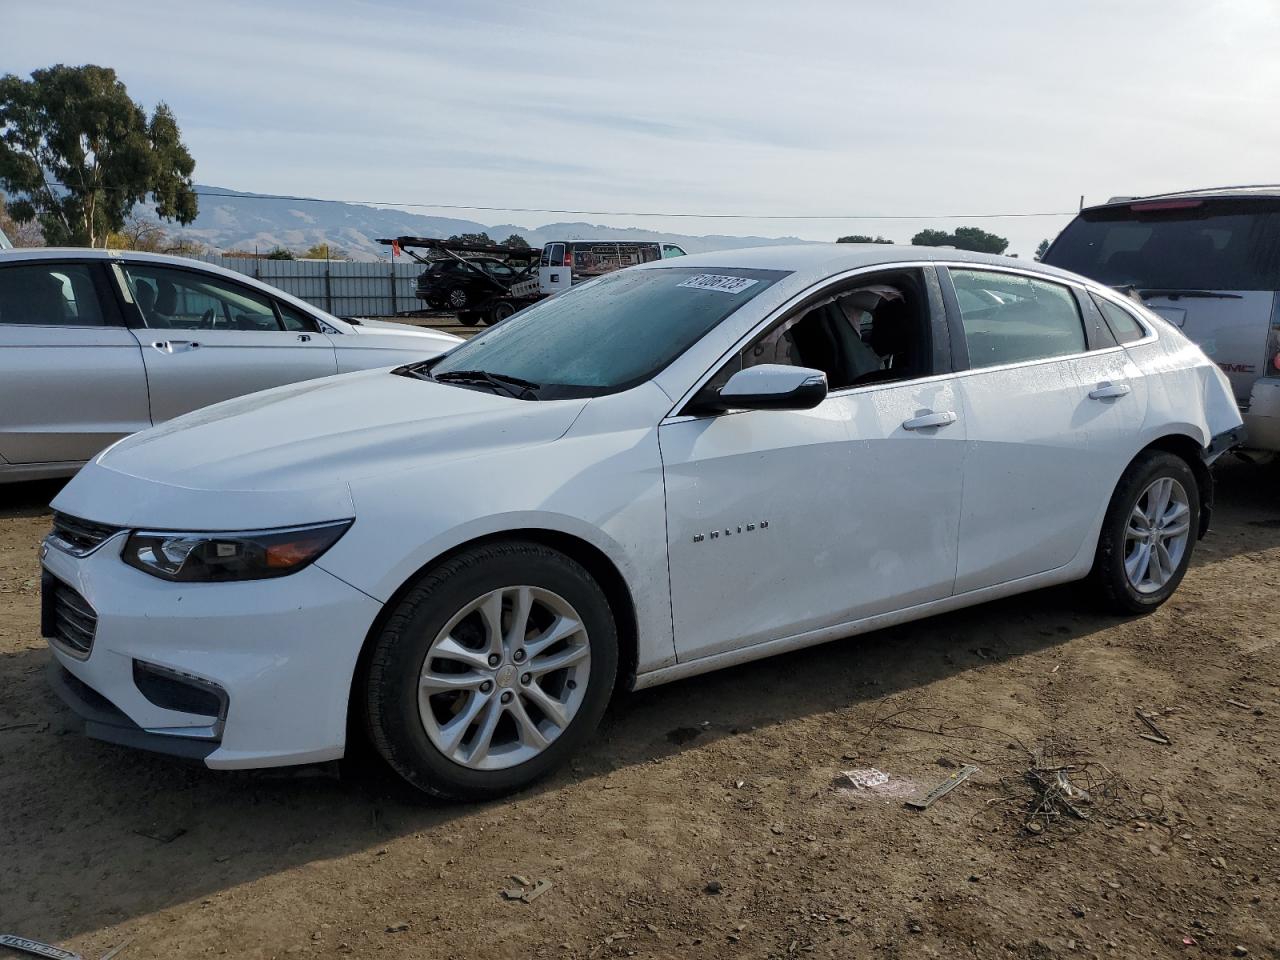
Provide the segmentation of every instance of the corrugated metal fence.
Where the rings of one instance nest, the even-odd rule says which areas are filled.
[[[425,268],[416,262],[355,262],[308,260],[276,260],[205,255],[198,259],[254,277],[339,317],[362,316],[391,316],[408,311],[423,309],[426,305],[415,297],[416,279]]]

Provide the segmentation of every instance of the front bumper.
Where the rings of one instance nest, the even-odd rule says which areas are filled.
[[[1280,378],[1261,377],[1254,383],[1247,410],[1242,413],[1246,434],[1243,444],[1246,448],[1259,450],[1280,451]]]
[[[93,608],[98,622],[87,658],[57,642],[49,642],[56,662],[53,685],[85,721],[86,734],[105,740],[202,760],[211,768],[233,769],[319,762],[344,755],[348,699],[358,653],[381,604],[314,565],[285,578],[213,584],[168,583],[125,565],[120,556],[125,536],[118,535],[81,559],[51,547],[42,553],[46,573],[70,586]],[[219,716],[189,713],[156,704],[138,687],[139,665],[194,679],[226,694]],[[78,682],[61,677],[58,668]]]

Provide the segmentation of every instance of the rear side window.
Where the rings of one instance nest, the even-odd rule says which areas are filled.
[[[1127,343],[1141,339],[1146,332],[1132,315],[1128,311],[1104,298],[1093,296],[1093,300],[1098,307],[1118,343]]]
[[[958,302],[971,368],[980,368],[1086,352],[1087,344],[1081,316],[1075,299],[1068,287],[1055,283],[1002,272],[951,268],[950,272]]]
[[[101,326],[107,324],[89,266],[82,264],[23,264],[0,268],[0,325],[63,326]]]

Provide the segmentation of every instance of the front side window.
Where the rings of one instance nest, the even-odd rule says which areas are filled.
[[[1113,335],[1118,343],[1126,343],[1138,340],[1145,336],[1146,332],[1134,317],[1127,310],[1103,297],[1093,296],[1093,300],[1098,307]]]
[[[124,269],[131,293],[148,327],[157,328],[279,332],[281,328],[269,298],[254,291],[218,277],[189,271],[142,264],[128,264]]]
[[[1081,353],[1088,349],[1079,307],[1070,289],[1060,284],[1002,272],[949,268],[959,308],[971,368],[980,368]]]
[[[89,266],[82,264],[17,264],[0,269],[0,325],[65,326],[101,326],[107,323]]]
[[[910,270],[861,277],[780,321],[738,354],[709,384],[718,388],[737,370],[760,364],[785,364],[823,370],[831,390],[913,379],[931,373],[930,324],[927,295],[920,271]]]
[[[662,256],[664,259],[677,257],[686,255],[684,250],[678,246],[671,244],[662,244]]]
[[[313,332],[317,330],[317,325],[313,319],[301,311],[281,301],[278,305],[280,313],[280,318],[283,329],[295,332]]]
[[[429,369],[432,376],[478,370],[537,383],[539,399],[595,395],[619,391],[651,378],[730,315],[786,275],[786,271],[733,268],[667,268],[614,272],[531,307],[454,349]]]

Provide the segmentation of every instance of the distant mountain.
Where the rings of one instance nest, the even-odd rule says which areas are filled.
[[[199,184],[199,216],[189,227],[164,226],[169,233],[192,238],[218,251],[245,250],[264,252],[278,246],[300,251],[323,241],[342,248],[355,260],[386,258],[389,250],[376,242],[377,238],[409,235],[442,239],[455,234],[485,232],[498,243],[514,232],[521,235],[533,246],[538,247],[549,241],[579,239],[633,241],[647,240],[673,242],[693,253],[740,247],[807,242],[794,238],[737,237],[724,235],[693,236],[633,228],[606,227],[585,222],[564,222],[532,227],[509,224],[489,225],[469,220],[418,214],[360,204],[332,202],[305,202],[275,199],[268,195],[250,194]]]

